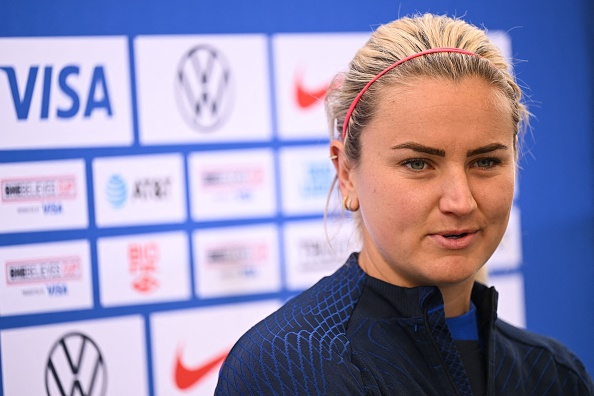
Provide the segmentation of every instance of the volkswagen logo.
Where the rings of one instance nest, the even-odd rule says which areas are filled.
[[[46,366],[45,377],[46,392],[48,396],[78,395],[85,396],[105,396],[107,389],[107,373],[103,357],[96,343],[89,337],[81,333],[73,332],[65,335],[55,343],[50,352]]]
[[[222,53],[208,45],[198,45],[189,50],[181,59],[178,66],[175,81],[176,100],[184,118],[193,129],[206,132],[213,130],[222,124],[227,118],[233,103],[233,82],[229,63]]]

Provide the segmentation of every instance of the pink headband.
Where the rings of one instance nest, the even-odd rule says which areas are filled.
[[[474,56],[479,56],[475,53],[464,49],[456,48],[440,47],[442,48],[432,48],[411,55],[399,60],[377,74],[372,80],[368,82],[355,98],[351,104],[346,114],[342,131],[343,142],[346,137],[348,123],[355,108],[360,99],[370,86],[381,77],[388,72],[398,66],[412,59],[429,54],[436,53],[459,53]]]

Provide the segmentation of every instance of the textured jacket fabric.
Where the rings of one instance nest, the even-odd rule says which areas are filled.
[[[234,346],[221,369],[215,395],[226,395],[472,395],[467,375],[446,323],[441,294],[436,287],[401,288],[367,276],[357,264],[357,254],[353,254],[339,270],[296,297],[248,331]],[[481,338],[486,351],[487,395],[594,395],[594,386],[580,361],[565,347],[557,341],[516,328],[498,319],[496,315],[497,291],[475,282],[471,298],[477,308]]]

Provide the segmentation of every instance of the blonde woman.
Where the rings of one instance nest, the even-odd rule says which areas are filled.
[[[351,62],[348,71],[336,77],[325,103],[332,136],[329,155],[336,169],[336,184],[342,194],[344,209],[354,213],[362,239],[362,251],[353,253],[338,271],[295,298],[247,332],[233,348],[221,370],[216,395],[594,395],[594,387],[581,362],[559,342],[514,327],[497,318],[497,291],[474,281],[477,273],[490,257],[503,237],[511,211],[517,163],[519,135],[528,115],[519,89],[504,57],[481,30],[460,20],[428,14],[394,21],[377,29]]]

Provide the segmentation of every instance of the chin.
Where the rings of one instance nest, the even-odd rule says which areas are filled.
[[[433,267],[430,273],[426,274],[428,281],[432,282],[431,284],[435,286],[452,286],[468,282],[473,283],[476,275],[476,274],[483,265],[471,264],[467,262],[457,262],[455,263],[446,263],[437,267]]]

